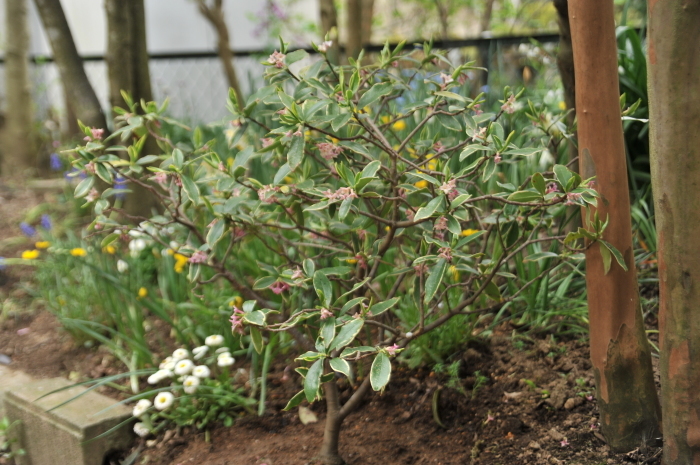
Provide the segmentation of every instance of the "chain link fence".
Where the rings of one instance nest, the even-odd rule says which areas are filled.
[[[154,100],[161,102],[169,98],[169,115],[190,124],[213,122],[226,118],[228,114],[226,107],[228,84],[218,57],[211,53],[153,56],[149,62]],[[558,35],[545,34],[538,36],[517,36],[455,40],[434,43],[436,49],[450,50],[449,58],[456,60],[475,55],[475,50],[489,50],[489,55],[498,59],[489,60],[493,70],[503,75],[507,81],[522,71],[522,59],[536,47],[531,44],[533,37],[537,42],[547,44],[546,49],[554,50]],[[52,120],[62,124],[66,123],[65,99],[56,65],[49,60],[34,59],[30,66],[31,85],[36,119],[41,122]],[[245,51],[236,56],[235,65],[244,93],[248,93],[264,85],[262,79],[263,67],[260,63],[268,56],[261,51]],[[86,73],[104,109],[108,109],[108,84],[106,62],[100,57],[88,57],[84,62]],[[4,62],[0,61],[0,114],[5,107],[5,75]],[[384,45],[369,45],[365,48],[370,52],[381,50]],[[551,72],[556,73],[555,63],[552,58],[546,65]],[[508,64],[503,68],[503,57],[507,58]]]

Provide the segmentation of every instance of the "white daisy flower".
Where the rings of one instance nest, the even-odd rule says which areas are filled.
[[[146,248],[147,244],[145,240],[140,238],[138,238],[129,242],[128,247],[130,251],[130,255],[134,258],[138,257],[141,251],[142,251]]]
[[[200,380],[198,377],[194,376],[189,376],[183,381],[184,392],[188,394],[194,394],[200,384]]]
[[[185,349],[181,348],[175,350],[172,355],[172,359],[176,361],[176,362],[185,359],[189,357],[189,352]]]
[[[144,423],[140,422],[136,422],[138,423],[135,423],[133,429],[136,434],[140,437],[145,437],[149,435],[150,434],[150,430],[146,427]]]
[[[152,405],[151,401],[146,399],[140,399],[136,405],[133,410],[133,416],[136,417],[141,417]]]
[[[117,268],[120,273],[125,273],[127,270],[128,272],[129,267],[128,263],[121,259],[117,261]]]
[[[190,373],[194,367],[194,365],[192,361],[186,359],[184,360],[180,360],[176,365],[174,371],[175,374],[180,375],[185,375]]]
[[[228,354],[224,357],[219,356],[217,360],[217,365],[220,367],[225,367],[233,365],[235,363],[235,359]]]
[[[203,378],[201,379],[207,378],[209,377],[211,373],[209,368],[205,365],[201,365],[195,367],[192,372],[192,375],[198,378]]]
[[[224,342],[224,337],[220,335],[210,335],[205,339],[205,343],[207,346],[214,347],[222,345]]]
[[[154,400],[154,405],[156,409],[160,410],[164,410],[170,407],[174,402],[174,395],[169,392],[160,392]]]
[[[218,354],[217,359],[224,357],[232,357],[231,353],[229,351],[225,351]]]
[[[173,362],[173,358],[169,356],[164,359],[159,366],[159,369],[171,369],[173,368],[168,368],[169,364]]]
[[[193,349],[192,348],[192,352],[194,360],[198,360],[204,357],[206,354],[209,348],[209,346],[205,345],[204,346],[200,346]]]

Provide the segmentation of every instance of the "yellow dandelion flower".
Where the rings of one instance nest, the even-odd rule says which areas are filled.
[[[564,101],[560,101],[558,104],[558,108],[561,110],[566,110],[566,103]]]
[[[340,142],[339,139],[332,137],[330,139],[332,143],[337,145]]]
[[[26,250],[22,252],[21,257],[23,259],[29,260],[33,260],[39,257],[40,254],[39,250],[33,249],[35,250]]]
[[[357,259],[346,259],[345,261],[349,264],[353,264],[353,265],[357,263]]]
[[[462,231],[461,235],[466,237],[474,234],[478,232],[479,232],[479,230],[471,229],[466,229]]]
[[[405,121],[401,120],[397,120],[392,126],[392,130],[393,129],[397,131],[401,131],[405,129],[406,129],[406,125]]]
[[[448,271],[452,277],[454,281],[459,281],[460,277],[460,274],[456,267],[457,266],[451,265],[448,269]]]
[[[414,184],[414,186],[420,189],[426,188],[428,186],[428,182],[424,180],[420,180]]]
[[[102,248],[102,250],[103,252],[108,254],[113,255],[116,253],[116,248],[112,245],[108,245]]]
[[[240,308],[242,306],[243,302],[243,298],[240,296],[236,296],[230,301],[229,305],[232,307],[236,307]]]
[[[388,226],[387,226],[384,228],[386,232],[389,232],[391,228]]]
[[[50,242],[48,241],[40,241],[35,243],[35,247],[38,249],[46,249],[50,246]]]
[[[144,298],[148,295],[148,291],[145,287],[141,287],[138,291],[138,297],[140,298]]]
[[[70,254],[73,256],[78,257],[83,257],[87,255],[87,253],[85,249],[81,248],[74,248],[70,250]]]
[[[391,117],[387,115],[384,115],[380,117],[380,119],[381,123],[385,124],[391,121]]]
[[[175,262],[174,269],[177,273],[181,273],[184,269],[188,261],[188,257],[178,253],[174,253]]]

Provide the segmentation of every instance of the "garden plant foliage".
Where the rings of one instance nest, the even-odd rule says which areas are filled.
[[[85,128],[86,144],[74,150],[74,168],[89,175],[77,185],[74,195],[94,204],[95,219],[89,228],[104,235],[102,248],[128,238],[128,227],[169,251],[187,259],[186,272],[194,290],[225,280],[244,300],[233,305],[232,331],[248,338],[258,353],[263,352],[268,334],[286,331],[295,339],[303,387],[287,407],[321,398],[323,383],[333,392],[337,373],[352,379],[364,373],[364,384],[380,392],[389,382],[393,357],[413,341],[459,315],[473,316],[499,311],[564,260],[581,260],[581,240],[598,241],[606,224],[593,214],[584,214],[585,227],[567,235],[562,230],[568,206],[579,205],[587,212],[598,200],[592,180],[583,180],[564,165],[555,165],[552,172],[536,173],[520,183],[506,178],[503,167],[544,150],[546,139],[529,131],[504,131],[518,106],[517,95],[506,88],[498,113],[482,113],[480,97],[463,96],[462,85],[471,63],[455,67],[428,43],[419,57],[385,47],[375,64],[363,65],[362,57],[345,67],[333,66],[326,60],[310,61],[302,50],[287,52],[285,43],[267,60],[266,85],[242,103],[231,92],[228,104],[233,117],[221,139],[203,140],[202,131],[194,130],[190,143],[174,142],[163,135],[162,126],[179,124],[164,116],[167,105],[127,100],[127,109],[118,109],[117,127],[107,142],[95,128]],[[115,204],[115,188],[97,191],[98,178],[111,186],[118,179],[142,186],[159,201],[160,211],[152,217],[129,217]],[[516,259],[536,264],[538,273],[526,277],[516,274]],[[140,153],[148,137],[156,138],[163,154]],[[607,269],[620,253],[601,240]],[[530,104],[530,119],[539,120]],[[317,46],[322,55],[330,44]]]

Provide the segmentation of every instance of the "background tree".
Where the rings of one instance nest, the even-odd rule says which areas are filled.
[[[54,61],[58,68],[69,105],[75,116],[88,126],[107,129],[107,123],[102,108],[93,88],[88,79],[84,69],[82,60],[79,55],[61,4],[59,0],[34,0],[53,53]]]
[[[26,172],[34,166],[34,158],[32,136],[33,122],[32,101],[30,91],[28,62],[29,56],[29,36],[27,20],[27,0],[6,0],[5,5],[6,28],[5,65],[6,97],[6,125],[3,145],[2,174],[7,179]]]
[[[660,300],[659,324],[661,349],[660,367],[662,382],[661,390],[663,409],[664,454],[663,463],[667,465],[698,463],[700,459],[700,399],[697,393],[700,377],[700,315],[697,310],[700,299],[700,251],[695,240],[700,219],[700,198],[697,193],[700,182],[700,133],[697,129],[700,118],[700,33],[700,3],[680,0],[649,2],[649,46],[648,51],[650,123],[651,169],[658,236],[658,253]]]
[[[110,103],[112,107],[123,106],[124,101],[121,95],[122,90],[127,91],[136,102],[143,98],[146,102],[152,100],[151,82],[150,78],[146,37],[144,0],[105,0],[107,19],[107,46],[106,57],[108,72]]]
[[[338,30],[338,18],[337,11],[334,0],[319,0],[320,14],[321,37],[324,41],[327,35],[333,43],[331,47],[327,53],[327,57],[332,63],[337,64],[339,63]]]
[[[231,49],[229,31],[225,19],[223,8],[223,0],[215,0],[211,1],[203,0],[197,0],[198,7],[201,13],[211,24],[214,28],[217,34],[217,51],[225,72],[228,82],[230,88],[233,88],[239,100],[243,97],[233,62],[234,55]]]
[[[108,72],[110,107],[126,107],[121,92],[126,91],[135,102],[153,101],[149,68],[149,59],[147,47],[144,0],[105,0],[107,19],[107,44],[106,59]],[[129,185],[133,193],[126,198],[125,209],[130,215],[143,217],[149,214],[155,205],[155,200],[142,185]],[[149,138],[142,149],[141,155],[158,154],[160,150],[154,138]]]
[[[347,35],[345,51],[347,57],[357,57],[361,51],[363,43],[362,42],[362,4],[363,0],[347,0],[346,8],[347,12],[346,21],[346,27]]]
[[[611,253],[599,244],[594,244],[586,251],[586,278],[589,305],[591,358],[594,370],[602,431],[613,450],[628,451],[638,446],[643,438],[650,439],[659,434],[660,409],[653,378],[650,349],[646,337],[641,311],[632,242],[629,196],[620,107],[613,0],[573,0],[568,4],[574,55],[580,165],[583,179],[596,175],[596,189],[602,197],[597,213],[603,221],[611,220],[603,238],[620,251],[627,269],[611,264]]]

